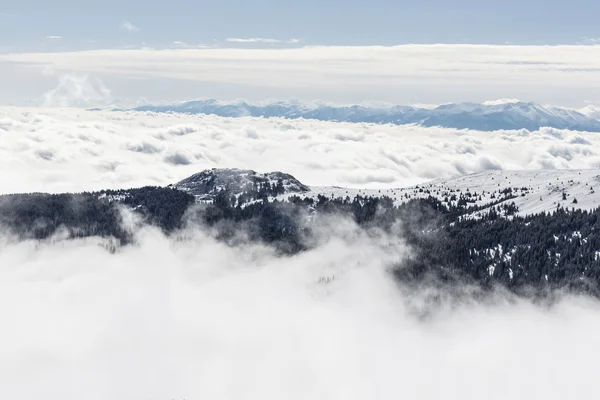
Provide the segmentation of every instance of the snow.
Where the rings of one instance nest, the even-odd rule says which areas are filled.
[[[514,202],[518,209],[517,215],[521,216],[554,212],[559,206],[570,209],[592,210],[600,206],[600,193],[594,189],[600,186],[600,169],[592,170],[553,170],[531,171],[489,171],[447,179],[441,179],[411,187],[387,189],[356,189],[336,187],[310,187],[310,191],[301,195],[315,199],[320,195],[328,197],[348,197],[352,200],[355,196],[370,197],[389,196],[397,206],[412,199],[420,198],[435,197],[441,201],[455,194],[458,198],[460,194],[476,193],[475,202],[469,205],[484,206],[499,199],[499,192],[509,188],[516,197],[499,204]],[[473,217],[489,211],[489,207],[474,214]],[[278,197],[284,200],[295,194],[287,194]],[[563,190],[568,200],[563,200]],[[577,198],[577,203],[572,202]]]
[[[268,183],[274,187],[280,179],[286,193],[301,193],[309,189],[302,184],[291,175],[279,172],[257,173],[252,170],[246,170],[231,168],[214,168],[193,175],[175,184],[174,187],[181,190],[196,196],[198,201],[209,200],[224,190],[228,189],[232,195],[238,195],[245,191],[252,189],[256,183]]]
[[[536,103],[519,101],[474,103],[450,103],[431,108],[404,106],[380,107],[367,107],[358,105],[338,106],[322,104],[310,106],[294,103],[282,102],[255,104],[240,101],[229,103],[210,100],[197,100],[176,104],[155,106],[147,105],[135,108],[138,111],[197,114],[209,114],[227,117],[242,117],[249,116],[269,118],[273,117],[314,119],[324,121],[381,123],[401,125],[408,124],[419,124],[425,126],[437,126],[461,129],[474,129],[486,131],[527,129],[537,130],[543,127],[600,132],[600,114],[592,105],[580,111],[551,106],[542,106]]]
[[[129,195],[129,194],[109,195],[105,193],[104,193],[98,196],[99,201],[100,200],[105,199],[109,202],[119,202],[125,200]]]
[[[197,196],[197,200],[208,201],[221,190],[228,186],[232,195],[238,195],[244,190],[252,186],[252,182],[257,179],[275,184],[278,179],[282,179],[285,190],[284,194],[269,198],[271,200],[286,201],[292,196],[308,197],[317,200],[319,196],[331,198],[380,197],[387,196],[397,206],[414,199],[433,197],[448,205],[456,205],[461,196],[470,200],[467,206],[476,206],[482,208],[464,217],[478,219],[493,207],[498,210],[502,205],[514,203],[518,210],[515,215],[523,216],[542,213],[553,213],[559,206],[566,209],[592,210],[600,206],[600,195],[594,188],[600,185],[600,169],[584,170],[501,171],[497,170],[461,176],[449,179],[437,179],[421,185],[396,188],[366,189],[346,188],[335,186],[306,186],[292,176],[281,172],[259,173],[248,170],[224,169],[213,169],[198,173],[178,183],[174,186]],[[501,256],[508,251],[500,246],[493,251],[498,251]],[[582,239],[580,232],[573,232],[571,240],[576,237]],[[509,219],[513,217],[499,211],[499,215]],[[555,236],[555,241],[560,239]]]

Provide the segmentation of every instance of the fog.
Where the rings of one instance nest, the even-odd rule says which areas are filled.
[[[18,242],[5,237],[0,246],[0,302],[0,398],[13,400],[30,399],[150,400],[197,399],[555,399],[595,397],[595,363],[600,344],[596,336],[600,328],[599,305],[590,299],[566,297],[551,307],[540,306],[499,293],[482,303],[468,298],[440,307],[429,306],[424,292],[409,290],[393,281],[389,268],[412,253],[398,237],[364,233],[348,221],[336,221],[322,228],[318,247],[294,256],[280,257],[270,248],[257,244],[240,244],[232,248],[215,240],[210,233],[196,227],[169,239],[151,228],[142,228],[136,235],[136,244],[118,249],[114,254],[106,250],[101,239],[32,241]]]
[[[293,399],[558,399],[595,397],[593,367],[600,344],[596,337],[600,327],[599,303],[585,298],[564,297],[552,306],[536,305],[501,292],[486,297],[458,296],[427,287],[411,290],[393,280],[390,268],[412,254],[399,237],[367,234],[349,222],[335,220],[322,227],[315,249],[283,258],[267,247],[238,240],[235,248],[216,241],[210,233],[197,227],[169,238],[148,227],[137,232],[136,245],[120,248],[112,255],[99,239],[20,242],[5,237],[0,240],[0,399],[90,400]],[[597,168],[596,134],[545,129],[534,132],[480,132],[410,126],[402,127],[313,121],[99,112],[70,109],[1,108],[0,115],[0,193],[44,191],[57,192],[160,185],[176,182],[207,167],[236,167],[289,172],[308,185],[389,187],[491,169],[518,170]],[[443,300],[435,306],[428,301],[437,296]]]

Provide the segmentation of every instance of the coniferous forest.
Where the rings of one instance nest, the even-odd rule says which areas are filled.
[[[290,196],[286,201],[279,201],[268,196],[282,190],[275,185],[274,192],[259,188],[233,195],[226,190],[219,192],[211,202],[196,203],[194,196],[174,188],[148,187],[136,189],[65,194],[21,194],[0,196],[0,225],[3,231],[18,239],[45,240],[61,231],[71,238],[95,236],[114,238],[121,246],[135,242],[135,235],[123,223],[122,212],[130,212],[139,217],[140,222],[160,228],[165,234],[170,235],[191,225],[209,228],[219,240],[234,243],[242,231],[246,240],[266,243],[275,248],[285,257],[312,248],[313,229],[332,215],[350,219],[367,232],[381,232],[402,237],[411,248],[413,254],[393,269],[395,276],[402,282],[421,282],[432,279],[447,284],[467,282],[485,289],[501,286],[518,293],[559,289],[599,296],[600,268],[600,209],[590,211],[558,209],[551,213],[542,213],[525,217],[515,215],[517,208],[510,202],[510,192],[477,218],[468,217],[476,208],[465,202],[450,207],[434,197],[411,200],[396,207],[390,197],[372,197],[336,198],[319,196],[315,199],[299,195]]]

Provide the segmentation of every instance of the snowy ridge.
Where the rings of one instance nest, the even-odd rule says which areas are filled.
[[[276,102],[256,105],[245,102],[230,103],[213,100],[195,100],[182,103],[167,105],[148,105],[135,108],[136,111],[164,113],[209,114],[225,117],[277,117],[295,119],[300,118],[342,122],[389,124],[416,124],[424,126],[436,126],[460,129],[469,129],[485,131],[526,129],[531,131],[546,127],[583,131],[600,132],[600,113],[596,107],[589,106],[579,111],[560,107],[544,106],[530,102],[513,101],[509,102],[461,103],[442,104],[434,108],[427,108],[407,106],[371,107],[357,105],[345,106],[319,105],[306,105],[295,103]]]
[[[443,180],[436,180],[420,185],[405,188],[385,189],[356,189],[333,187],[310,187],[311,191],[305,195],[316,199],[320,195],[328,197],[377,197],[386,196],[392,198],[397,206],[412,199],[434,197],[448,205],[456,205],[462,196],[471,205],[483,208],[472,215],[474,217],[488,211],[493,202],[495,206],[514,202],[519,211],[515,214],[522,216],[554,211],[559,207],[573,209],[591,210],[600,206],[600,170],[545,170],[541,171],[489,171]],[[498,201],[507,195],[511,198],[501,202]],[[284,200],[292,195],[279,196]]]
[[[387,189],[359,189],[336,187],[308,187],[292,176],[281,172],[259,173],[249,170],[221,168],[202,171],[172,186],[196,196],[197,201],[210,201],[221,192],[226,191],[228,195],[238,196],[247,191],[256,190],[257,185],[267,184],[274,188],[280,180],[285,190],[277,194],[269,193],[270,200],[286,201],[293,196],[308,197],[316,200],[320,195],[329,198],[381,197],[385,196],[391,198],[396,206],[414,199],[435,197],[447,206],[456,206],[461,204],[479,208],[469,216],[475,218],[489,211],[491,207],[497,207],[514,203],[518,210],[515,214],[523,216],[545,212],[552,212],[558,208],[590,210],[600,207],[600,170],[489,171],[447,179],[441,179],[410,187]],[[247,204],[258,199],[248,199]]]

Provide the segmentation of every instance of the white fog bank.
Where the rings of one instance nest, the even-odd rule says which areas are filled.
[[[40,244],[26,242],[0,245],[0,317],[0,398],[15,400],[45,399],[49,400],[294,399],[539,399],[594,398],[597,391],[594,366],[600,345],[596,335],[600,328],[599,303],[584,299],[565,299],[549,310],[522,301],[508,302],[499,297],[492,305],[469,304],[452,310],[439,310],[432,319],[417,319],[407,305],[413,301],[394,282],[386,268],[409,253],[401,241],[389,238],[368,238],[349,225],[341,225],[314,250],[287,258],[277,258],[269,249],[254,245],[230,248],[198,232],[188,241],[174,242],[149,229],[139,234],[138,244],[110,254],[93,239]]]

